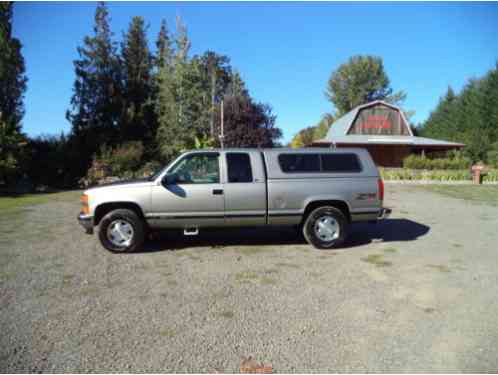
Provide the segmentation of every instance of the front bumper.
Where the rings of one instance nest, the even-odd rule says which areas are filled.
[[[382,208],[379,214],[378,219],[379,220],[385,219],[385,218],[389,217],[392,212],[392,209],[388,208]]]
[[[89,234],[93,234],[93,216],[80,213],[77,218],[80,225],[84,228],[86,233]]]

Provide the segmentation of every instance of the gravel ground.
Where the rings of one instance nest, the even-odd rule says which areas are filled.
[[[378,225],[358,224],[353,226],[351,239],[345,248],[333,251],[314,250],[290,229],[252,230],[202,233],[198,238],[184,238],[170,234],[149,243],[143,253],[117,255],[106,252],[93,236],[86,236],[75,221],[79,202],[56,202],[32,207],[14,215],[1,216],[0,225],[0,372],[237,372],[242,360],[250,356],[280,372],[498,372],[498,230],[498,207],[444,197],[416,187],[387,185],[386,204],[394,209],[392,217]]]

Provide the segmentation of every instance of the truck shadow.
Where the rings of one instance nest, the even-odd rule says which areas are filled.
[[[356,247],[369,244],[373,242],[396,242],[413,241],[425,235],[430,231],[430,227],[425,225],[408,219],[400,218],[380,220],[377,224],[361,223],[357,223],[352,225],[350,234],[345,244],[344,248]]]
[[[209,229],[201,230],[197,236],[184,236],[180,231],[167,231],[155,232],[150,240],[146,241],[142,252],[152,252],[201,247],[211,247],[215,248],[231,246],[253,246],[292,245],[307,245],[301,233],[294,227],[273,227],[269,228],[239,228]],[[348,239],[342,249],[353,248],[369,244],[373,242],[386,242],[413,241],[429,233],[430,227],[408,219],[395,218],[382,220],[376,224],[362,223],[356,223],[351,226]]]

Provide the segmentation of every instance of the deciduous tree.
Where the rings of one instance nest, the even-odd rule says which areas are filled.
[[[384,69],[382,58],[368,55],[358,55],[350,58],[347,63],[341,65],[337,70],[333,71],[329,79],[325,95],[330,100],[337,110],[337,115],[341,116],[357,106],[375,100],[384,100],[391,103],[399,105],[405,98],[406,94],[402,91],[394,93],[387,75]]]
[[[261,103],[255,103],[249,96],[243,95],[226,96],[224,100],[224,147],[274,147],[282,134],[281,130],[275,126],[276,116],[272,113],[272,109],[269,105]],[[218,124],[216,131],[217,135],[220,133]]]

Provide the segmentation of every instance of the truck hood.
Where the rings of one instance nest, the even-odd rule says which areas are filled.
[[[139,178],[141,179],[136,179],[122,180],[103,184],[94,186],[89,188],[87,191],[97,191],[103,189],[119,187],[124,187],[142,185],[144,186],[152,184],[152,181],[148,178]]]

